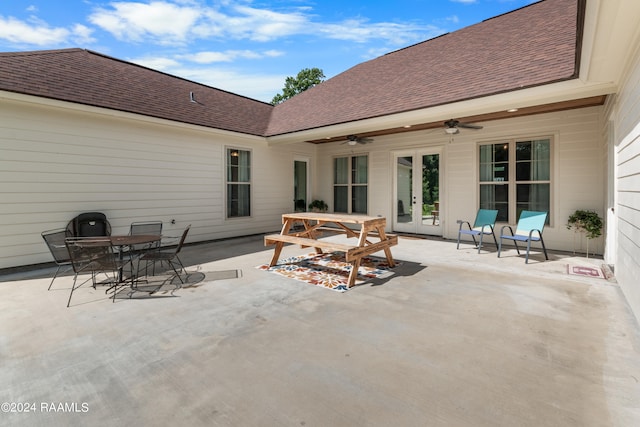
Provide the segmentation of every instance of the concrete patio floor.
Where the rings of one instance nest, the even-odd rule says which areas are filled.
[[[402,237],[392,253],[401,264],[391,277],[362,284],[343,294],[289,279],[254,268],[269,261],[273,249],[264,247],[260,236],[186,246],[182,258],[192,275],[184,289],[109,301],[103,290],[84,285],[74,293],[71,308],[65,308],[73,276],[57,278],[51,291],[46,291],[55,268],[0,275],[0,402],[0,424],[14,426],[166,426],[640,426],[640,330],[614,278],[604,279],[567,275],[567,264],[602,266],[602,261],[553,252],[545,263],[537,249],[528,266],[511,248],[498,260],[494,248],[480,254],[468,244],[456,251],[456,242]],[[312,251],[287,245],[283,257]]]

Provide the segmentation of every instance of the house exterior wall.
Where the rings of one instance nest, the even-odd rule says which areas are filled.
[[[372,144],[352,146],[336,143],[321,145],[318,150],[318,170],[323,171],[317,179],[319,196],[327,201],[332,211],[332,161],[333,157],[363,154],[369,154],[369,214],[385,216],[388,220],[386,229],[391,230],[394,205],[393,194],[395,179],[393,172],[393,152],[429,147],[441,147],[444,176],[440,191],[440,216],[444,238],[457,239],[458,219],[473,221],[478,207],[478,144],[483,143],[498,142],[513,138],[524,139],[548,136],[552,138],[552,193],[550,225],[544,231],[545,242],[548,248],[557,250],[586,252],[586,239],[566,229],[567,218],[577,209],[593,209],[603,215],[605,187],[605,168],[602,161],[602,107],[585,108],[482,123],[485,129],[478,131],[464,129],[451,139],[440,129],[402,133],[394,135],[376,137]],[[589,243],[589,253],[602,254],[604,249],[603,237]]]
[[[295,154],[312,158],[315,147],[310,144],[296,144],[285,147],[269,148],[263,138],[225,132],[122,113],[35,98],[11,95],[0,102],[0,220],[0,269],[53,261],[40,235],[42,231],[66,226],[69,220],[81,212],[96,211],[104,212],[113,226],[113,234],[126,234],[132,221],[163,220],[163,233],[170,236],[179,235],[186,225],[193,224],[187,242],[202,241],[272,231],[280,228],[280,214],[293,209],[293,159]],[[225,219],[225,150],[226,146],[252,150],[252,217]]]
[[[482,131],[464,130],[452,139],[439,129],[376,137],[373,144],[352,146],[337,143],[316,145],[303,143],[269,147],[263,138],[219,131],[110,111],[26,97],[14,97],[0,103],[0,191],[3,201],[0,208],[0,268],[50,262],[51,258],[40,236],[41,231],[65,226],[70,219],[81,212],[100,211],[107,215],[116,233],[127,233],[131,221],[163,220],[166,235],[178,235],[187,224],[193,225],[187,242],[201,241],[274,231],[280,228],[280,215],[293,209],[293,164],[295,158],[310,158],[310,197],[324,199],[333,210],[333,157],[366,153],[369,157],[369,214],[388,217],[388,231],[392,230],[394,176],[394,152],[433,147],[442,148],[443,179],[440,190],[442,234],[447,239],[457,239],[457,219],[472,220],[478,207],[478,144],[513,138],[553,137],[553,180],[551,225],[544,231],[547,247],[558,250],[585,250],[585,242],[565,227],[567,217],[577,209],[602,210],[605,205],[605,166],[602,161],[603,106],[482,123]],[[225,219],[225,147],[252,150],[252,216],[248,218]],[[603,238],[590,243],[590,251],[603,254]]]
[[[637,319],[640,319],[640,53],[636,47],[635,54],[629,56],[631,61],[616,100],[616,104],[608,118],[612,129],[612,146],[615,185],[613,189],[614,209],[610,216],[614,226],[609,225],[608,230],[616,235],[611,240],[616,246],[607,262],[615,264],[615,276]]]

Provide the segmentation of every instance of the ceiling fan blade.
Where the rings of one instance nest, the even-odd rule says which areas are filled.
[[[454,119],[452,119],[445,121],[444,124],[446,128],[461,128],[478,129],[482,129],[483,127],[482,126],[469,123],[464,123]]]
[[[458,123],[458,127],[470,129],[483,129],[483,126],[466,123]]]
[[[365,137],[359,137],[356,135],[347,135],[347,140],[341,143],[342,144],[356,145],[357,144],[365,144],[370,143],[374,141],[373,138]]]

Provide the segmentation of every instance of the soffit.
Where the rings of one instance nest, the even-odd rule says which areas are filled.
[[[467,123],[480,123],[495,120],[519,117],[588,107],[603,105],[606,99],[606,95],[600,95],[591,97],[564,101],[521,108],[516,111],[497,111],[460,117],[454,119]],[[434,121],[416,124],[406,127],[405,126],[382,129],[366,132],[358,132],[356,136],[363,137],[371,137],[394,134],[412,132],[423,130],[440,128],[444,129],[444,120],[442,121]],[[329,143],[339,141],[346,140],[349,134],[347,134],[315,139],[305,141],[316,144]]]

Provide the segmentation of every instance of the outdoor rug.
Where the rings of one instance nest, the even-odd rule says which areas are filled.
[[[598,278],[605,279],[605,276],[602,269],[592,266],[583,266],[577,265],[567,264],[567,273],[571,275],[583,276],[584,277]]]
[[[277,265],[271,267],[267,264],[260,265],[257,268],[310,284],[340,292],[344,292],[348,290],[347,284],[352,265],[345,261],[344,253],[338,252],[320,254],[312,253],[280,260]],[[371,257],[362,257],[355,285],[361,284],[367,280],[383,278],[393,274],[385,258]],[[396,266],[400,265],[396,260]]]

